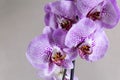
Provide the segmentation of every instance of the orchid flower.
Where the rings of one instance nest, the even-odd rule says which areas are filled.
[[[26,54],[28,59],[33,66],[38,69],[42,69],[45,74],[47,75],[51,74],[54,70],[55,66],[57,66],[67,69],[72,69],[73,67],[72,60],[78,55],[74,56],[73,57],[73,53],[72,55],[71,52],[64,51],[64,48],[66,48],[63,44],[66,33],[66,32],[61,29],[57,29],[53,32],[50,32],[50,31],[47,33],[45,32],[49,30],[50,29],[47,29],[51,27],[46,27],[46,29],[44,29],[44,34],[41,35],[33,39],[30,43],[28,47],[27,54]],[[50,38],[51,36],[47,35],[51,33],[52,33],[51,35],[52,35],[52,38]],[[54,41],[54,45],[53,43],[49,43],[51,42],[50,40]],[[60,41],[62,42],[59,42]]]
[[[101,26],[102,27],[110,29],[111,28],[115,27],[119,20],[120,16],[120,10],[117,5],[116,0],[77,0],[76,3],[77,6],[79,10],[83,15],[83,17],[86,17],[92,19],[94,22],[95,20],[97,24],[98,22]]]
[[[102,30],[104,29],[99,29],[100,26],[96,24],[92,21],[88,19],[84,19],[80,21],[72,27],[69,31],[66,36],[65,43],[67,47],[72,48],[70,47],[74,47],[78,50],[78,54],[82,57],[80,58],[85,59],[88,61],[96,61],[104,56],[108,48],[108,40],[106,35],[104,31]]]
[[[58,28],[63,29],[68,31],[72,26],[74,24],[78,21],[79,17],[78,19],[78,11],[73,1],[65,0],[67,1],[63,0],[60,0],[62,1],[58,1],[52,2],[46,5],[45,8],[46,15],[45,16],[45,22],[46,26],[49,26],[53,28],[54,29]]]
[[[45,12],[45,23],[46,27],[43,30],[42,34],[34,38],[29,44],[26,54],[27,58],[29,61],[33,66],[35,68],[38,70],[38,74],[42,79],[47,80],[79,80],[74,76],[75,60],[78,55],[83,59],[90,62],[96,61],[102,58],[106,54],[108,47],[109,42],[107,37],[104,31],[104,28],[110,29],[115,27],[117,24],[119,20],[120,16],[120,9],[118,8],[116,0],[59,0],[57,1],[48,3],[44,8]]]

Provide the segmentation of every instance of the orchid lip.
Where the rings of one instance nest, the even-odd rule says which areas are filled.
[[[93,51],[91,46],[88,44],[82,43],[84,44],[81,44],[78,48],[78,49],[80,53],[80,54],[84,55],[88,55],[92,54]]]
[[[102,14],[101,16],[102,12],[101,9],[100,9],[96,7],[94,8],[92,8],[88,13],[86,16],[87,17],[93,20],[93,21],[100,20],[102,18]]]
[[[68,31],[72,26],[73,24],[77,23],[77,22],[79,18],[77,15],[75,16],[71,19],[59,16],[57,16],[58,23],[60,24],[61,28]]]
[[[53,55],[52,59],[54,60],[52,61],[58,62],[56,61],[63,60],[64,59],[66,55],[63,55],[59,52],[57,52],[57,53]]]
[[[99,6],[96,6],[90,10],[86,16],[87,17],[93,20],[93,21],[100,20],[101,20],[102,16],[102,11],[103,7],[102,9],[103,2],[102,2],[97,5]]]
[[[87,15],[88,19],[89,18],[93,20],[94,21],[102,19],[101,18],[101,12],[97,11],[92,13],[90,11]]]
[[[64,54],[60,54],[62,53],[58,52],[53,55],[52,56],[52,61],[56,64],[60,66],[62,61],[65,59],[66,55]]]
[[[63,30],[64,29],[69,30],[72,26],[72,21],[70,20],[63,20],[60,24]]]

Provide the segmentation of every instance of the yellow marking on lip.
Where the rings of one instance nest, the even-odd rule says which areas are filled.
[[[88,55],[90,55],[92,52],[91,47],[87,45],[84,45],[79,48],[83,53],[83,54]]]
[[[65,54],[63,55],[59,52],[58,52],[54,54],[52,58],[53,60],[53,61],[57,62],[61,60],[64,60],[66,56]]]

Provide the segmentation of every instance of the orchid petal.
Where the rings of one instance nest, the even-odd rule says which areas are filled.
[[[52,36],[55,43],[56,44],[62,47],[64,47],[65,39],[67,32],[64,30],[60,29],[56,29],[53,33],[53,35]]]
[[[47,67],[48,66],[45,70],[43,70],[45,75],[48,76],[52,74],[55,70],[55,64],[51,62],[52,63],[48,63]]]
[[[95,31],[97,27],[98,29],[99,27],[100,26],[96,24],[91,20],[86,18],[79,21],[79,22],[73,25],[73,26],[68,32],[65,39],[65,45],[70,48],[75,47],[81,42],[84,40],[82,39],[86,37]]]
[[[62,61],[61,67],[67,69],[72,69],[73,68],[73,64],[72,61],[66,59]]]
[[[48,62],[48,60],[49,54],[48,54],[51,49],[51,45],[50,47],[48,36],[46,34],[42,34],[44,35],[41,35],[33,39],[30,43],[28,47],[26,55],[31,64],[34,65],[35,68],[35,64],[38,69],[38,65],[40,65],[44,63],[44,62]]]
[[[96,33],[94,37],[95,45],[93,48],[93,53],[87,58],[91,61],[96,61],[100,59],[104,56],[107,51],[108,47],[108,39],[104,31],[99,32],[101,33]]]
[[[49,12],[47,13],[46,14],[44,19],[46,26],[47,26],[51,27],[53,30],[57,28],[56,26],[57,26],[56,18],[54,14]]]
[[[48,12],[54,13],[54,14],[62,16],[71,18],[72,17],[76,14],[76,10],[75,7],[74,2],[70,1],[65,1],[61,0],[63,1],[58,1],[51,3],[47,4],[45,8],[45,11]]]
[[[76,0],[76,4],[79,11],[80,12],[84,15],[82,16],[86,16],[89,11],[94,7],[98,5],[99,3],[103,1],[104,0]]]
[[[78,53],[77,49],[73,48],[72,49],[68,48],[64,48],[64,50],[67,55],[67,59],[71,60],[71,61],[75,60],[78,54]]]
[[[120,12],[118,8],[117,3],[116,5],[114,0],[114,2],[112,1],[106,0],[105,2],[104,0],[104,5],[101,7],[103,8],[102,13],[102,21],[101,19],[102,26],[104,26],[106,28],[111,28],[115,27],[115,26],[118,22],[119,20]]]

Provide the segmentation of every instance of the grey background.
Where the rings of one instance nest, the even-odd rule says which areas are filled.
[[[38,79],[35,73],[35,70],[27,60],[25,55],[26,49],[31,39],[40,34],[44,26],[44,12],[43,8],[46,3],[54,0],[0,0],[0,80],[40,80],[42,79]],[[106,56],[102,59],[98,61],[93,63],[89,63],[84,60],[83,60],[78,57],[76,65],[76,74],[79,78],[79,80],[120,80],[120,22],[114,29],[110,30],[106,30],[106,32],[110,41],[110,44],[109,49]],[[119,2],[120,4],[120,1],[118,1]]]

